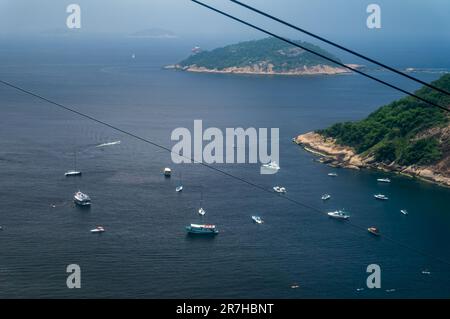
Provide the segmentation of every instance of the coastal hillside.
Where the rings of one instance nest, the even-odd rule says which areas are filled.
[[[339,66],[304,50],[288,44],[276,38],[266,38],[261,40],[249,41],[230,45],[210,51],[202,51],[194,54],[177,64],[175,68],[193,72],[237,73],[256,74],[274,74],[295,75],[318,74],[334,74],[347,73],[348,69]],[[331,58],[335,59],[340,62],[339,59],[319,47],[306,42],[296,41],[298,43],[307,48]]]
[[[450,120],[448,112],[428,105],[411,97],[406,97],[380,108],[361,121],[353,122],[338,123],[328,128],[298,136],[296,142],[305,146],[308,150],[315,151],[325,155],[324,161],[332,163],[333,165],[357,168],[370,167],[399,172],[420,177],[450,186]],[[417,95],[444,106],[450,107],[450,97],[426,87],[416,90]],[[446,74],[432,84],[450,92],[450,74]]]

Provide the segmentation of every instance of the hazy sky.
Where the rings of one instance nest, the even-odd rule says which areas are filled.
[[[0,33],[12,35],[17,34],[32,34],[67,28],[65,24],[67,16],[66,7],[72,3],[80,4],[82,11],[82,31],[88,33],[113,33],[128,34],[139,30],[156,27],[171,30],[179,35],[232,36],[245,38],[258,37],[259,33],[199,6],[187,0],[18,0],[0,0]],[[241,0],[315,32],[340,38],[351,37],[445,37],[444,41],[450,41],[450,0],[278,0]],[[210,4],[288,36],[299,37],[286,28],[275,26],[266,19],[259,18],[255,15],[226,0],[203,0]],[[372,3],[380,4],[382,11],[382,28],[378,30],[369,30],[366,26],[366,7]]]

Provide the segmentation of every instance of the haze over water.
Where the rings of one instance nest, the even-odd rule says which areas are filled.
[[[260,175],[257,164],[215,165],[225,171],[270,189],[279,183],[288,189],[288,197],[325,211],[346,208],[353,224],[363,227],[377,226],[385,236],[410,247],[406,248],[384,238],[374,238],[364,231],[257,190],[198,165],[173,165],[168,153],[98,125],[6,87],[0,86],[0,224],[4,229],[0,234],[0,297],[140,297],[197,298],[232,297],[249,298],[362,297],[449,297],[449,265],[416,253],[413,248],[450,262],[448,243],[450,239],[449,189],[406,178],[372,171],[336,170],[313,161],[314,157],[291,142],[293,136],[343,121],[361,119],[380,106],[401,97],[398,93],[356,75],[300,77],[277,77],[195,74],[164,70],[162,66],[176,62],[190,53],[194,41],[134,39],[78,40],[74,42],[63,39],[18,42],[0,51],[1,78],[170,148],[170,133],[177,127],[192,128],[194,119],[202,119],[205,127],[280,127],[280,173],[269,176]],[[184,229],[190,222],[216,223],[221,233],[212,240],[187,238]],[[355,290],[366,286],[366,266],[373,263],[382,266],[382,290]],[[82,273],[82,288],[69,290],[66,286],[66,265],[79,263]],[[92,208],[87,211],[72,206],[72,195],[78,188],[92,197]],[[73,153],[77,149],[78,167],[83,173],[82,178],[64,178],[64,172],[73,168]],[[441,75],[433,71],[414,74],[429,83]],[[203,220],[197,214],[202,188],[204,198],[203,205],[207,213]],[[390,81],[399,79],[382,71],[372,70],[373,74]],[[108,230],[99,236],[88,231],[99,224]],[[171,180],[164,178],[161,173],[166,165],[174,170]],[[256,226],[251,220],[252,215],[262,215],[266,224]],[[372,196],[380,192],[389,196],[390,201],[378,202]],[[449,68],[450,65],[421,65],[413,61],[408,66]],[[380,185],[375,179],[388,176],[393,183]],[[184,188],[182,193],[175,192],[181,172]],[[398,82],[411,91],[419,87],[409,82]],[[324,204],[320,198],[323,193],[331,193],[332,199]],[[120,144],[98,148],[94,146],[121,140]],[[337,179],[326,176],[333,171],[339,173]],[[408,209],[409,216],[402,215],[399,209]],[[426,268],[432,275],[421,274]],[[300,289],[290,289],[295,282]]]

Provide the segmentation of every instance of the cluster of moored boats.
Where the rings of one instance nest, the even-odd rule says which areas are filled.
[[[328,212],[327,215],[332,218],[337,219],[343,220],[347,220],[351,217],[348,213],[343,210],[338,210],[336,211]],[[368,232],[376,236],[380,236],[380,232],[378,228],[374,227],[369,227]],[[386,195],[382,194],[375,194],[374,197],[375,199],[382,200],[384,201],[389,199]],[[391,183],[391,180],[388,178],[379,178],[378,177],[377,182],[384,183]],[[321,198],[324,201],[329,200],[332,196],[328,194],[323,194]],[[399,211],[404,215],[408,215],[408,211],[404,209],[403,209]],[[328,176],[335,177],[339,176],[335,173],[328,173]]]
[[[186,231],[190,234],[211,235],[215,235],[219,233],[216,225],[210,224],[199,224],[193,223],[186,227]],[[73,199],[75,204],[84,207],[90,207],[91,203],[91,198],[86,194],[78,190],[74,195]],[[348,220],[351,216],[344,210],[337,210],[326,213],[331,218],[341,220]],[[267,170],[278,171],[280,168],[276,162],[271,162],[261,166],[261,170]],[[285,187],[277,185],[273,187],[273,191],[284,195],[287,191]],[[76,170],[71,170],[65,173],[65,177],[77,176],[81,176],[81,172]],[[263,224],[264,222],[260,216],[254,215],[250,217],[255,224]],[[368,231],[372,234],[377,236],[381,235],[377,227],[369,227]],[[163,175],[168,178],[172,176],[172,170],[166,166],[163,171]],[[93,233],[101,233],[106,230],[101,226],[98,226],[90,231]],[[382,194],[375,194],[374,197],[379,200],[388,200],[389,198]],[[176,192],[183,192],[183,187],[180,174],[180,183],[175,189]],[[377,181],[381,183],[391,183],[391,180],[387,178],[378,178]],[[320,198],[324,201],[331,199],[331,194],[323,194]],[[200,206],[197,212],[201,216],[205,216],[206,210]],[[338,177],[337,173],[332,172],[327,175],[333,177]],[[402,208],[401,213],[407,216],[408,212]],[[202,194],[201,204],[203,200],[203,192]]]

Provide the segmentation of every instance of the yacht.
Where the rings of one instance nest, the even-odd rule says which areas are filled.
[[[339,219],[347,220],[350,216],[344,211],[343,210],[340,210],[336,211],[327,213],[328,216],[332,218]]]
[[[326,200],[330,199],[331,197],[331,195],[327,194],[323,194],[325,195],[322,195],[321,199],[325,201]]]
[[[331,172],[333,173],[328,173],[328,176],[332,177],[336,177],[339,175],[337,173]]]
[[[256,223],[258,224],[262,224],[264,222],[260,216],[252,216],[252,220]]]
[[[93,233],[100,233],[105,232],[105,229],[101,226],[97,226],[97,227],[91,230],[90,232]]]
[[[273,190],[278,193],[286,193],[286,188],[284,187],[279,186],[275,186],[274,188],[273,186]]]
[[[201,208],[198,210],[198,214],[202,216],[203,216],[207,213],[206,212],[203,208]]]
[[[74,200],[75,204],[82,206],[90,206],[91,204],[91,200],[89,196],[85,194],[80,191],[77,191],[74,196]]]
[[[373,196],[376,197],[374,198],[381,200],[388,200],[388,197],[382,194],[377,194]]]
[[[271,162],[262,165],[262,168],[274,170],[279,170],[280,168],[280,167],[275,161],[271,161]]]
[[[408,215],[408,211],[403,209],[399,211],[404,215]]]
[[[388,178],[378,178],[377,180],[378,182],[387,183],[391,183],[391,180]]]
[[[380,233],[378,228],[374,227],[369,227],[368,230],[368,232],[376,236],[380,236]]]
[[[79,171],[73,170],[69,170],[71,171],[67,171],[64,175],[67,177],[74,176],[80,176],[83,174]]]
[[[164,176],[169,177],[170,177],[172,172],[170,168],[165,168],[163,172]]]
[[[186,227],[186,231],[190,234],[199,235],[217,235],[219,232],[216,227],[215,225],[205,224],[189,224],[191,225]]]
[[[64,175],[67,177],[76,176],[81,176],[82,174],[80,170],[79,172],[76,168],[77,164],[76,151],[74,154],[74,170],[70,170],[65,173]]]

